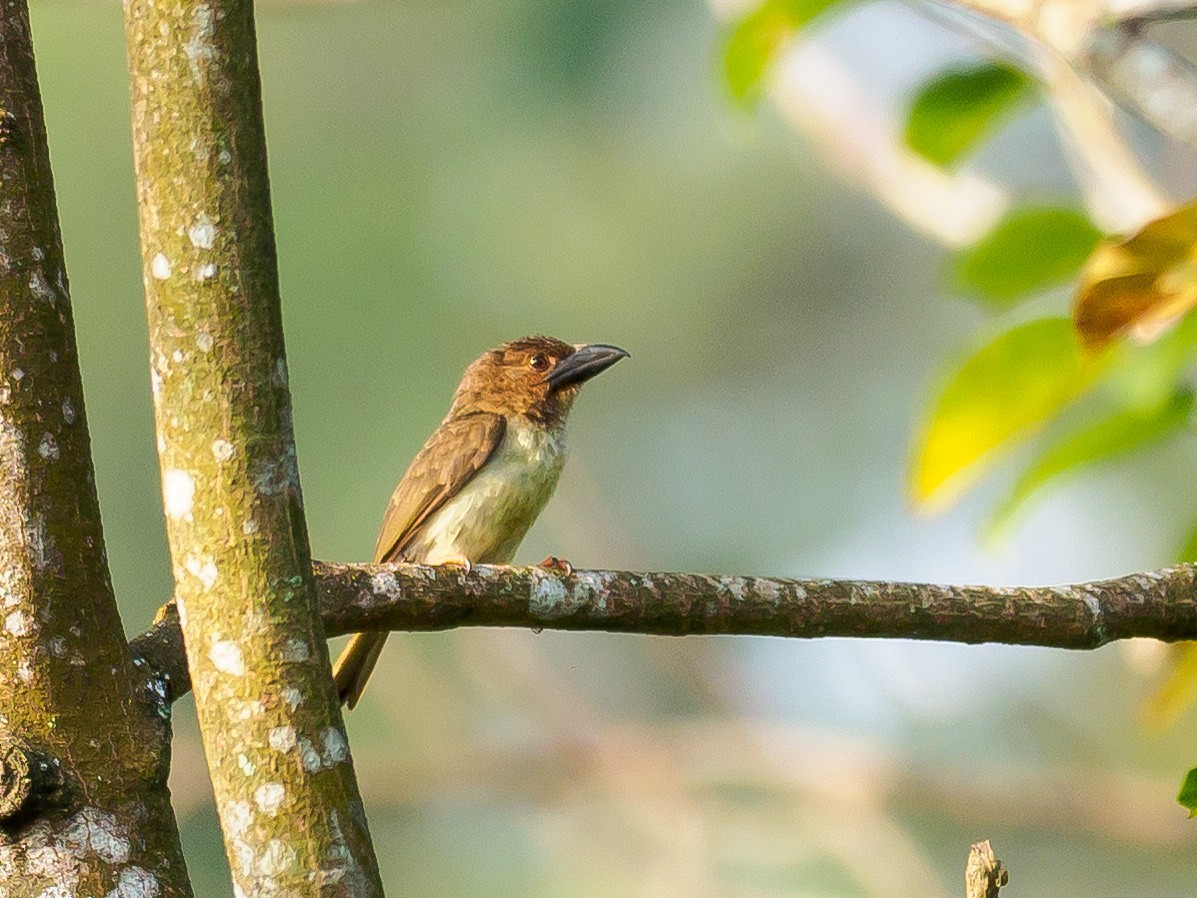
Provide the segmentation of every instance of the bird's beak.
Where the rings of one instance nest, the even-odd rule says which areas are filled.
[[[559,361],[545,379],[556,390],[572,384],[579,384],[590,379],[613,365],[621,359],[629,356],[628,352],[616,346],[604,344],[585,344],[577,347],[573,353]]]

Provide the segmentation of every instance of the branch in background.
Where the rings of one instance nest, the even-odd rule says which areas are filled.
[[[922,5],[925,14],[1006,57],[1013,56],[1039,70],[1071,164],[1095,219],[1108,232],[1131,232],[1170,210],[1173,204],[1135,157],[1115,125],[1112,106],[1094,82],[1171,136],[1197,142],[1196,103],[1189,99],[1197,90],[1192,67],[1163,46],[1145,41],[1141,33],[1142,9],[1117,33],[1105,31],[1107,21],[1120,19],[1109,10],[1068,0],[933,0]],[[987,232],[1009,206],[1008,192],[972,171],[946,171],[908,150],[892,124],[817,40],[795,39],[776,68],[769,94],[795,129],[807,134],[827,165],[847,181],[861,184],[911,227],[951,247],[970,245]],[[728,4],[710,0],[716,14],[729,14]],[[985,28],[978,15],[1008,27],[1000,29]]]
[[[1141,16],[1116,22],[1095,33],[1085,50],[1083,58],[1086,66],[1112,97],[1162,134],[1197,147],[1197,71],[1192,64],[1163,44],[1151,40],[1146,36],[1145,27],[1152,19],[1151,11],[1143,11]]]
[[[769,90],[772,98],[794,129],[807,133],[826,165],[846,180],[862,184],[904,222],[948,246],[959,247],[972,244],[990,230],[1011,204],[1006,191],[974,172],[949,172],[916,154],[903,144],[894,125],[869,99],[837,60],[812,40],[799,40],[787,51]]]
[[[557,837],[545,860],[550,866],[582,849],[601,857],[629,838],[647,845],[645,856],[659,858],[671,850],[672,822],[700,796],[706,826],[728,834],[740,827],[767,840],[727,836],[726,845],[751,845],[744,860],[788,866],[811,854],[836,857],[870,895],[889,895],[882,871],[903,867],[900,882],[920,884],[899,893],[929,898],[960,894],[940,881],[942,872],[894,820],[934,818],[946,826],[975,831],[1029,827],[1049,837],[1066,833],[1074,845],[1158,858],[1192,847],[1191,827],[1182,814],[1160,813],[1175,793],[1175,779],[1070,759],[1054,764],[988,760],[983,764],[905,751],[884,740],[712,709],[666,721],[607,721],[569,682],[576,679],[533,663],[530,671],[503,669],[507,660],[519,669],[527,655],[500,642],[492,644],[498,668],[470,653],[481,669],[466,671],[453,696],[430,695],[423,678],[432,675],[418,647],[400,648],[399,673],[374,701],[406,709],[398,726],[406,750],[397,755],[388,739],[369,741],[355,756],[360,781],[375,813],[408,815],[450,806],[532,804],[554,818]],[[463,738],[462,691],[485,703],[489,687],[526,698],[529,737],[521,740]],[[186,735],[176,739],[172,795],[181,818],[213,805],[197,741]],[[590,833],[580,819],[613,814],[627,831]],[[435,733],[412,719],[417,707],[438,709]],[[716,862],[704,841],[696,866],[730,860],[722,851]],[[578,802],[578,792],[608,796],[608,802]],[[768,802],[741,803],[744,796],[769,795]],[[591,657],[588,675],[604,680]],[[570,839],[571,820],[583,830]]]
[[[1088,7],[1069,0],[929,0],[921,6],[925,14],[955,31],[961,32],[1002,58],[1014,58],[1020,66],[1038,72],[1069,162],[1094,219],[1108,232],[1130,232],[1169,211],[1174,205],[1136,157],[1117,128],[1113,106],[1094,83],[1094,76],[1081,61],[1088,35],[1097,33],[1102,20]],[[984,20],[996,21],[1006,28],[992,29]]]
[[[382,887],[350,756],[317,607],[297,466],[281,317],[252,1],[230,0],[170,4],[130,0],[125,5],[133,113],[133,130],[156,425],[174,580],[190,669],[195,673],[196,705],[236,892],[240,895],[382,895]]]
[[[1133,232],[1147,222],[1167,214],[1175,205],[1144,168],[1118,131],[1114,108],[1091,81],[1065,60],[1053,53],[1037,53],[1038,66],[1053,114],[1052,118],[1064,150],[1093,219],[1107,231],[1115,233]]]
[[[1169,0],[1081,3],[1068,0],[942,0],[948,5],[967,9],[1007,25],[1075,69],[1079,76],[1091,79],[1122,106],[1169,137],[1197,146],[1197,68],[1165,45],[1149,38],[1146,27],[1151,22],[1193,15],[1192,3]]]
[[[670,635],[738,635],[896,638],[1092,649],[1120,639],[1145,636],[1172,642],[1197,638],[1197,567],[1188,565],[1102,581],[1055,587],[948,586],[878,581],[803,580],[676,573],[636,573],[620,571],[575,571],[568,576],[538,568],[477,565],[472,569],[411,565],[343,565],[314,562],[321,614],[329,636],[368,629],[426,631],[468,626],[497,626]],[[177,618],[168,605],[152,628],[133,642],[133,651],[169,680],[172,700],[189,689]]]
[[[0,279],[0,598],[0,744],[0,790],[4,791],[3,832],[0,836],[0,895],[9,896],[153,894],[168,898],[191,895],[166,785],[170,749],[160,696],[147,697],[144,680],[128,651],[109,576],[91,458],[72,314],[26,0],[0,0]]]

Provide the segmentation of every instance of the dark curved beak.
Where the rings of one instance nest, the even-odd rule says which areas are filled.
[[[579,384],[590,379],[613,365],[621,359],[629,356],[628,352],[616,346],[604,344],[587,344],[577,347],[573,353],[559,361],[545,379],[555,390],[573,384]]]

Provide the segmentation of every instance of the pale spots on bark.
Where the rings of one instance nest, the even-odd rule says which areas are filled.
[[[335,564],[313,563],[322,619],[328,635],[371,630],[429,631],[468,626],[521,627],[535,629],[586,630],[663,635],[747,635],[804,638],[835,637],[906,638],[974,643],[986,642],[1074,649],[1096,649],[1114,640],[1147,637],[1168,641],[1197,640],[1197,566],[1187,565],[1107,580],[1063,586],[997,587],[727,576],[666,572],[574,571],[569,575],[536,567],[474,565],[468,573],[459,566]],[[169,684],[172,699],[190,688],[174,606],[167,604],[154,625],[132,645]],[[292,710],[302,702],[302,692],[289,686],[280,695]],[[306,754],[314,770],[324,763],[314,748]]]
[[[0,717],[0,740],[15,737],[54,768],[56,787],[6,823],[0,837],[0,895],[24,898],[57,889],[80,895],[136,895],[136,868],[150,871],[162,896],[190,895],[165,786],[168,760],[168,706],[129,652],[112,593],[96,496],[72,315],[26,9],[24,0],[0,0],[0,100],[7,138],[0,143],[0,181],[4,186],[0,214],[0,290],[6,301],[0,324]]]
[[[196,688],[196,705],[236,890],[243,895],[311,894],[311,877],[338,838],[367,875],[355,892],[338,885],[322,895],[381,895],[366,824],[345,811],[359,800],[346,745],[327,733],[341,726],[312,579],[287,382],[251,6],[246,0],[212,0],[189,5],[130,0],[125,7],[133,99],[133,125],[158,448],[176,593]],[[160,680],[171,698],[188,682],[186,668]],[[321,764],[314,770],[304,761],[305,745],[313,745]],[[293,808],[304,808],[304,827],[294,826]],[[342,760],[326,765],[325,754]]]

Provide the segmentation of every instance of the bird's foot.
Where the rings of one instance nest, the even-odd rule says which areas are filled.
[[[466,574],[472,573],[472,563],[467,557],[461,555],[448,558],[440,562],[441,565],[463,567]]]
[[[572,576],[574,570],[572,564],[566,560],[555,556],[549,555],[541,562],[536,566],[546,571],[563,573],[566,576]]]

